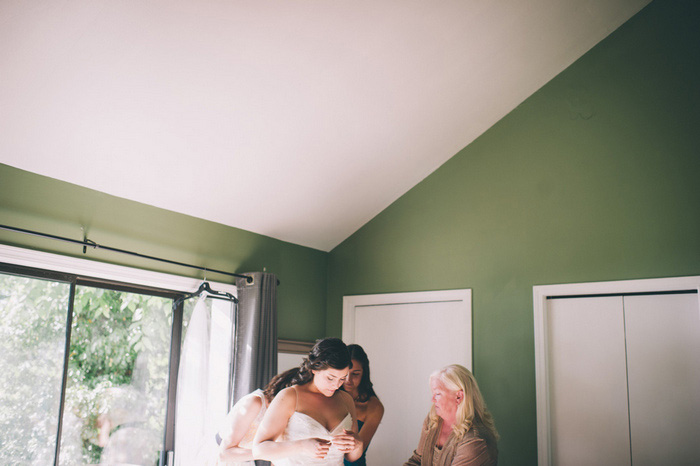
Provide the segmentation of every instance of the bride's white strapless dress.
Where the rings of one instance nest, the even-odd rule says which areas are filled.
[[[329,440],[335,435],[342,433],[343,429],[352,430],[352,419],[349,413],[346,416],[333,430],[329,431],[315,419],[303,413],[298,412],[294,412],[290,418],[281,440],[286,440],[290,441],[311,438],[320,438]],[[343,466],[344,453],[339,451],[335,445],[331,445],[328,455],[323,459],[313,458],[302,455],[285,458],[274,461],[274,466],[298,466],[313,465],[336,466]]]

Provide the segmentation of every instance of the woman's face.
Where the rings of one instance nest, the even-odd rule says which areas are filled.
[[[456,416],[457,409],[462,399],[463,395],[462,391],[453,391],[449,390],[438,380],[431,380],[430,384],[432,395],[432,402],[435,408],[436,414],[442,418],[450,420]]]
[[[312,371],[314,375],[313,383],[322,394],[328,397],[332,396],[338,388],[342,386],[346,380],[349,372],[349,368],[341,369],[328,368],[323,370]]]
[[[344,384],[344,389],[349,393],[353,393],[357,390],[362,379],[363,373],[363,367],[360,361],[352,358],[352,367],[349,372],[349,374]]]

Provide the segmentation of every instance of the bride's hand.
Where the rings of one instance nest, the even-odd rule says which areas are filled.
[[[338,450],[344,453],[352,452],[358,445],[359,439],[356,433],[344,429],[344,433],[333,436],[332,440],[332,444],[335,445]]]
[[[302,441],[301,445],[304,453],[307,455],[315,458],[324,459],[328,453],[331,445],[330,441],[324,439],[318,438],[310,438]]]

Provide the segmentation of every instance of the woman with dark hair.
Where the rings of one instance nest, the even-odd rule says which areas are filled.
[[[366,466],[366,450],[378,427],[384,413],[384,408],[373,389],[373,385],[370,379],[370,369],[368,356],[362,347],[356,344],[352,344],[348,346],[352,363],[352,367],[343,387],[353,398],[357,417],[359,436],[364,446],[363,454],[358,460],[353,462],[346,460],[344,462],[345,466]]]
[[[257,432],[253,445],[254,458],[272,461],[277,466],[293,466],[312,465],[343,466],[343,459],[356,460],[362,455],[363,445],[357,434],[357,425],[353,400],[349,394],[339,389],[346,380],[351,364],[351,359],[347,346],[338,338],[326,338],[317,342],[303,362],[291,386],[281,391],[270,405]]]
[[[220,430],[216,433],[215,438],[218,448],[217,464],[236,465],[254,465],[252,449],[252,443],[258,427],[270,403],[281,390],[291,385],[294,378],[298,375],[299,369],[294,368],[274,376],[263,390],[259,389],[243,397],[235,404],[226,417]]]

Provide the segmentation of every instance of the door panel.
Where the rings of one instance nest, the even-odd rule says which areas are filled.
[[[552,465],[630,465],[623,311],[621,297],[594,298],[573,298],[549,300],[547,318],[548,329],[547,342],[547,354],[549,381],[550,425]]]
[[[681,465],[700,465],[700,443],[698,437],[700,430],[700,314],[697,294],[675,294],[671,295],[626,296],[624,300],[627,342],[629,392],[632,457],[635,466],[666,464]]]

